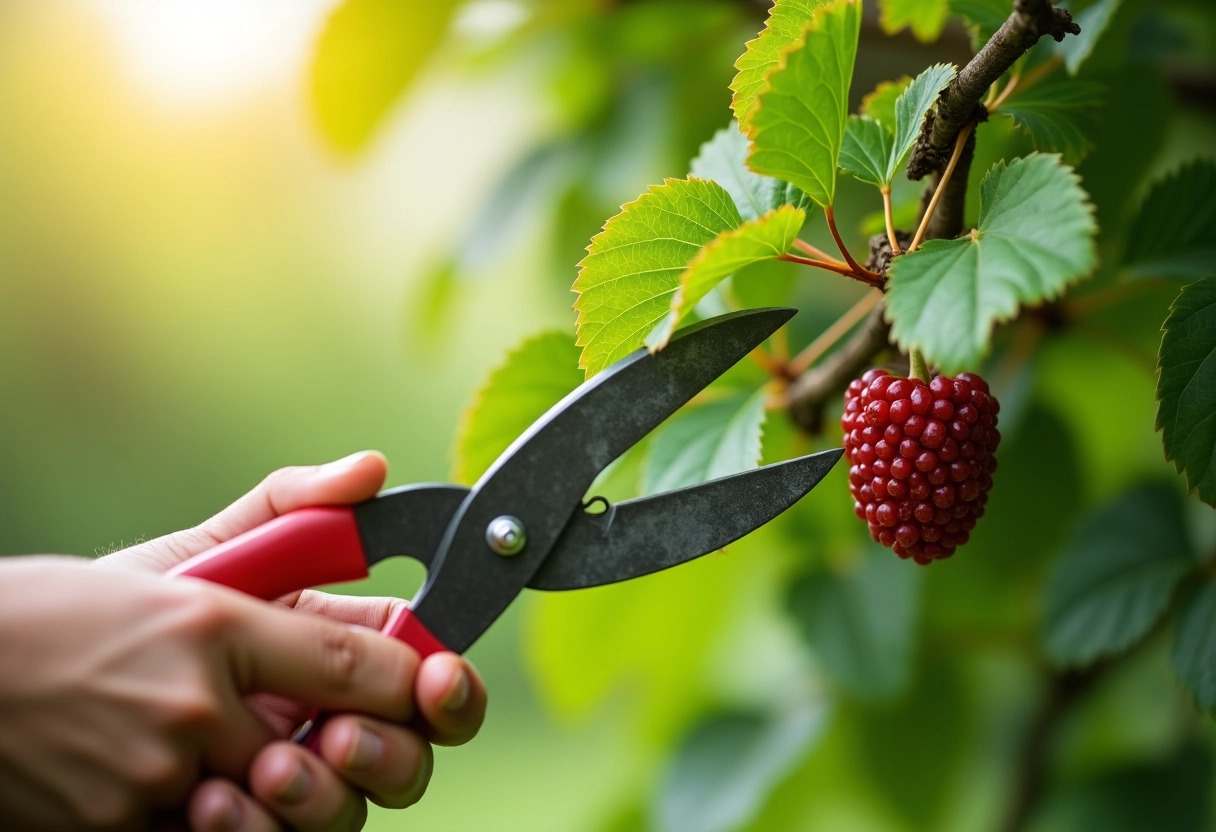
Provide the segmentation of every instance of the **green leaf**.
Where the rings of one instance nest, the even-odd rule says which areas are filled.
[[[1093,145],[1090,136],[1097,130],[1097,115],[1104,101],[1105,89],[1100,83],[1074,80],[1058,80],[1037,84],[1024,91],[1017,88],[1010,98],[1001,104],[999,111],[1012,118],[1017,125],[1030,135],[1036,149],[1061,153],[1067,164],[1077,165],[1087,155]]]
[[[835,0],[817,9],[812,20],[793,47],[783,53],[778,67],[768,76],[768,84],[759,94],[747,130],[753,149],[747,160],[750,169],[795,184],[820,206],[827,207],[834,202],[837,165],[847,116],[849,93],[862,16],[860,0]]]
[[[736,121],[729,126],[718,130],[711,140],[702,145],[698,155],[691,163],[690,172],[692,177],[714,181],[726,189],[733,199],[741,217],[745,220],[757,219],[772,210],[788,203],[803,208],[807,202],[804,194],[795,187],[779,180],[754,173],[746,167],[748,144],[746,136],[739,130]]]
[[[441,43],[457,4],[454,0],[436,0],[432,2],[401,2],[397,0],[344,0],[330,16],[318,41],[310,75],[312,103],[322,134],[337,151],[351,155],[365,146],[419,69]]]
[[[1136,218],[1129,229],[1127,248],[1124,259],[1125,265],[1131,275],[1188,279],[1211,274],[1216,257],[1216,199],[1211,198],[1216,191],[1216,160],[1197,160],[1186,165],[1155,183],[1141,205]]]
[[[1112,769],[1110,760],[1104,759],[1085,780],[1063,777],[1047,793],[1026,827],[1027,832],[1075,832],[1095,830],[1110,832],[1212,832],[1211,800],[1214,781],[1212,751],[1194,737],[1187,739],[1174,727],[1170,737],[1139,758],[1135,764]],[[1154,708],[1160,708],[1162,703],[1154,702]]]
[[[505,362],[491,373],[462,419],[455,446],[454,479],[459,483],[471,485],[516,438],[540,416],[582,382],[582,374],[578,368],[578,351],[569,335],[563,332],[548,332],[529,339],[509,354]]]
[[[1208,581],[1188,595],[1179,611],[1177,629],[1172,652],[1172,662],[1176,673],[1194,697],[1196,704],[1206,712],[1216,714],[1216,583]]]
[[[871,547],[853,572],[841,575],[825,572],[816,572],[796,580],[790,588],[787,607],[795,619],[802,635],[825,672],[844,689],[865,699],[882,699],[895,695],[905,688],[908,680],[915,637],[922,571],[882,550]]]
[[[895,105],[895,141],[888,168],[887,181],[891,180],[917,140],[927,113],[936,102],[940,93],[955,77],[957,70],[953,65],[940,63],[930,67],[917,76],[897,99]]]
[[[649,332],[666,315],[682,274],[701,249],[723,232],[737,228],[743,222],[728,192],[716,183],[697,179],[668,180],[662,186],[654,186],[607,222],[602,232],[593,238],[573,288],[578,296],[577,344],[583,348],[580,363],[589,377],[642,345]]]
[[[1091,206],[1076,174],[1054,155],[1034,154],[1007,164],[997,163],[982,181],[978,229],[958,240],[929,240],[918,251],[896,258],[891,265],[887,315],[895,338],[905,349],[917,348],[947,373],[976,365],[988,349],[994,324],[1014,317],[1020,304],[1038,303],[1058,296],[1071,284],[1088,275],[1097,264],[1093,239],[1097,230]]]
[[[728,832],[751,820],[764,804],[771,793],[805,756],[809,747],[821,733],[826,720],[826,709],[816,705],[804,705],[784,713],[769,714],[752,711],[738,711],[715,714],[697,726],[681,745],[660,788],[653,822],[658,832]]]
[[[1080,27],[1080,34],[1066,36],[1062,42],[1051,44],[1054,51],[1063,58],[1068,72],[1075,76],[1083,63],[1092,52],[1098,40],[1107,28],[1119,5],[1120,0],[1098,0],[1075,15],[1074,20]]]
[[[973,50],[978,51],[1001,26],[1010,15],[1013,5],[1007,0],[948,0],[951,12],[963,18],[968,25],[970,31]]]
[[[1158,363],[1159,376],[1156,394],[1159,402],[1156,426],[1162,433],[1166,456],[1185,477],[1189,488],[1208,504],[1216,506],[1216,278],[1205,278],[1184,288],[1174,303],[1165,324]]]
[[[947,64],[937,64],[924,71],[901,92],[893,103],[891,114],[894,127],[890,128],[872,118],[850,116],[840,154],[840,167],[861,181],[877,185],[881,188],[889,188],[892,180],[916,141],[927,112],[935,103],[939,94],[955,75],[955,67]]]
[[[894,136],[888,128],[873,118],[862,116],[850,116],[844,132],[839,159],[840,168],[860,181],[882,187],[888,187],[891,177],[888,173],[888,165],[894,146]]]
[[[647,494],[659,493],[714,479],[757,467],[761,457],[761,442],[765,416],[766,388],[761,388],[753,393],[736,394],[684,410],[670,420],[654,437],[643,479],[643,492]]]
[[[653,331],[646,341],[653,351],[664,348],[678,325],[712,289],[729,276],[746,266],[766,260],[772,260],[788,252],[805,220],[805,211],[786,204],[736,229],[726,231],[702,248],[679,277],[679,287],[671,299],[671,310],[662,324]]]
[[[1164,485],[1139,486],[1086,517],[1048,581],[1045,604],[1044,640],[1048,655],[1059,664],[1087,664],[1100,657],[1121,652],[1145,635],[1164,612],[1177,582],[1195,565],[1184,530],[1183,507],[1177,493]]]
[[[914,37],[923,42],[935,41],[941,33],[949,14],[949,3],[945,0],[879,0],[880,14],[880,23],[884,31],[889,35],[897,33],[910,26]]]
[[[738,72],[730,84],[733,94],[731,106],[742,129],[747,130],[756,104],[756,96],[764,86],[769,74],[777,67],[783,53],[799,40],[807,25],[811,22],[814,10],[822,4],[822,0],[778,0],[773,5],[764,29],[758,37],[747,43],[745,53],[734,63]]]
[[[895,81],[887,81],[879,83],[875,89],[863,97],[859,110],[861,115],[870,117],[883,124],[893,135],[896,129],[896,118],[895,111],[897,99],[901,96],[911,83],[911,77],[903,76]]]

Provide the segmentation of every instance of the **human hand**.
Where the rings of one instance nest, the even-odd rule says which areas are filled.
[[[141,828],[155,809],[188,806],[188,822],[194,830],[347,829],[362,826],[367,800],[399,807],[416,801],[427,783],[432,760],[429,741],[454,744],[471,739],[484,714],[485,690],[475,672],[454,654],[435,655],[420,667],[409,647],[335,622],[378,628],[401,601],[347,598],[308,592],[284,600],[299,611],[330,617],[333,622],[259,602],[199,581],[167,581],[137,572],[157,572],[284,512],[308,504],[356,502],[372,495],[384,478],[384,462],[377,455],[362,455],[331,466],[278,472],[231,507],[200,527],[125,550],[90,566],[64,559],[13,559],[0,572],[0,772],[18,788],[0,802],[0,814],[34,828]],[[332,718],[321,733],[320,758],[281,739],[314,707],[364,712]],[[215,776],[195,782],[202,768]]]

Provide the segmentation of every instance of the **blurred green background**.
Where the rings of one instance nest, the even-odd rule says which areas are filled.
[[[464,4],[313,0],[5,0],[0,3],[0,553],[99,553],[197,522],[282,465],[324,461],[367,447],[390,458],[390,484],[449,479],[457,422],[484,377],[525,335],[573,328],[570,287],[583,246],[618,206],[665,176],[683,176],[698,146],[727,122],[732,61],[763,24],[766,3],[722,0],[629,2],[473,0]],[[722,556],[624,588],[518,603],[470,653],[491,687],[491,715],[472,747],[441,751],[428,797],[405,814],[375,812],[370,829],[680,830],[680,785],[666,778],[679,747],[696,759],[735,754],[757,784],[723,786],[723,804],[698,807],[738,821],[715,828],[850,830],[995,828],[1016,786],[1016,754],[1049,684],[1036,646],[1040,580],[1084,513],[1145,478],[1179,492],[1153,431],[1153,349],[1174,286],[1078,331],[1058,334],[1025,363],[998,361],[1016,332],[1003,334],[996,363],[1005,443],[991,515],[957,561],[920,571],[892,558],[871,564],[838,475],[793,514]],[[1107,674],[1049,747],[1051,787],[1034,829],[1195,829],[1212,827],[1212,728],[1173,681],[1161,628],[1115,672]],[[1097,202],[1109,251],[1151,177],[1216,147],[1211,85],[1213,15],[1203,2],[1174,2],[1147,19],[1148,2],[1125,1],[1091,70],[1137,106],[1107,105],[1082,176]],[[886,622],[868,636],[886,653],[842,659],[805,650],[799,633],[836,624],[785,611],[870,568],[883,594],[858,600],[859,614]],[[882,34],[871,20],[864,33],[854,100],[880,81],[970,55],[967,33],[955,22],[935,45]],[[796,343],[808,341],[858,296],[815,273],[798,277]],[[411,55],[403,68],[388,60],[383,86],[349,94],[324,57],[347,49],[366,57]],[[1156,801],[1195,808],[1176,824],[1156,813],[1098,822],[1130,781]],[[837,214],[859,251],[872,194],[844,180]],[[1004,122],[982,127],[974,184],[992,158],[1028,147]],[[421,570],[394,563],[356,591],[412,594]],[[779,413],[770,416],[765,449],[775,457],[807,449]],[[759,709],[779,715],[746,756],[728,737]],[[1186,529],[1210,553],[1216,536],[1211,510],[1190,502]],[[752,281],[756,297],[791,284],[792,271],[775,267]],[[1118,414],[1095,425],[1094,412],[1109,395]],[[896,201],[914,199],[919,188],[903,183]],[[386,8],[400,28],[373,25]],[[1148,19],[1152,38],[1128,39]]]

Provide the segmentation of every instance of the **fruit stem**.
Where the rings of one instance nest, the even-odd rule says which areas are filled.
[[[844,267],[848,264],[831,256],[817,247],[799,238],[795,238],[793,245],[804,253],[814,258]]]
[[[838,264],[786,253],[778,256],[778,260],[797,263],[826,270],[849,277],[853,278],[872,287],[882,287],[882,281],[881,276],[863,269],[860,273],[846,264]]]
[[[835,222],[833,205],[825,206],[825,216],[831,233],[836,244],[849,266],[858,274],[881,279],[876,273],[870,272],[858,263],[845,245]]]
[[[932,380],[931,373],[922,353],[916,349],[909,350],[910,366],[910,376],[915,378],[927,384]]]
[[[943,172],[915,235],[907,251],[911,253],[917,249],[924,237],[942,195],[957,165],[968,137],[974,126],[974,122],[968,122],[959,132],[953,152],[947,166]]]
[[[793,378],[799,376],[823,356],[835,343],[852,329],[854,325],[861,321],[882,298],[881,292],[872,291],[865,294],[862,298],[827,329],[816,338],[801,352],[789,362],[788,371]]]
[[[890,187],[884,187],[880,189],[884,204],[884,216],[887,236],[891,249],[892,255],[897,255],[901,253],[901,249],[898,243],[894,228],[891,199],[891,192]]]

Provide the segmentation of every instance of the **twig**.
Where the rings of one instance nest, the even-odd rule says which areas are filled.
[[[793,242],[794,247],[799,249],[810,256],[824,261],[842,266],[848,265],[845,262],[829,255],[813,245],[797,237]]]
[[[837,227],[834,217],[834,212],[833,207],[829,205],[825,209],[825,215],[831,233],[846,262],[852,267],[857,274],[870,276],[881,280],[881,276],[866,269],[856,261],[844,243]]]
[[[918,229],[908,249],[909,252],[915,251],[923,240],[939,202],[954,172],[972,131],[974,123],[967,123],[961,130],[955,143],[955,148],[947,165],[941,176],[931,199],[925,211]]]
[[[881,300],[883,296],[881,292],[873,291],[867,293],[852,307],[815,339],[787,365],[791,377],[799,376],[817,361],[841,338],[871,311]]]
[[[881,276],[860,267],[854,268],[846,264],[837,264],[786,253],[778,256],[778,260],[796,263],[826,270],[855,279],[870,286],[879,287],[883,284]]]
[[[761,347],[760,346],[748,353],[748,357],[769,375],[778,378],[786,378],[786,368],[784,364],[775,359]]]
[[[974,119],[986,93],[1040,37],[1047,35],[1060,42],[1067,34],[1080,34],[1080,29],[1066,10],[1054,8],[1048,0],[1015,0],[1012,13],[982,49],[958,74],[940,95],[935,109],[926,120],[908,166],[908,177],[915,181],[944,168],[946,156],[963,126]]]
[[[887,235],[891,250],[893,256],[902,253],[896,235],[893,219],[890,186],[881,188],[881,192],[884,204],[884,217]]]

